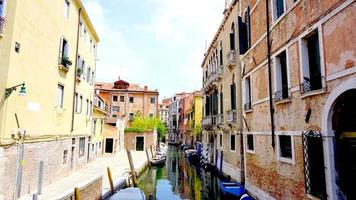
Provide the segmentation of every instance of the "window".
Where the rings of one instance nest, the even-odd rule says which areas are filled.
[[[223,134],[220,134],[219,137],[220,137],[219,140],[220,147],[222,147]]]
[[[119,112],[119,106],[113,106],[112,108],[112,112]]]
[[[84,96],[80,95],[79,102],[79,107],[78,112],[81,113],[82,111],[83,97]]]
[[[279,150],[278,155],[280,160],[286,162],[290,162],[292,161],[294,156],[293,153],[293,144],[292,137],[289,135],[279,135],[278,138],[279,143],[278,141]]]
[[[120,96],[120,102],[124,102],[125,101],[125,97],[124,96]]]
[[[155,100],[157,100],[153,97],[150,98],[150,103],[153,104],[155,104]]]
[[[5,0],[0,0],[0,17],[4,17],[5,15]],[[1,25],[3,24],[0,24],[0,32],[2,31],[1,28],[2,28]],[[0,23],[3,23],[1,20]]]
[[[85,137],[81,137],[79,140],[79,157],[83,157],[85,153]]]
[[[247,137],[247,150],[252,151],[256,150],[254,148],[254,138],[252,134],[248,134]]]
[[[251,88],[250,77],[246,77],[245,82],[245,100],[244,109],[246,110],[250,110],[252,108],[251,105]]]
[[[279,55],[275,57],[275,76],[276,82],[275,80],[276,87],[275,98],[276,100],[280,100],[285,99],[289,97],[289,92],[288,75],[288,71],[287,60],[286,51],[284,51],[279,54]]]
[[[112,115],[113,118],[117,118],[117,115]]]
[[[236,85],[234,81],[230,86],[230,92],[231,98],[230,96],[231,100],[231,110],[235,110],[236,108]]]
[[[87,74],[87,82],[90,83],[91,81],[91,70],[89,66],[88,65]]]
[[[272,4],[273,20],[276,21],[285,11],[285,9],[284,0],[272,0]]]
[[[93,122],[92,135],[93,136],[97,135],[96,134],[96,127],[97,119],[94,119]]]
[[[220,92],[220,114],[223,114],[224,113],[223,106],[223,94],[224,93]]]
[[[89,114],[90,112],[90,116],[92,116],[92,109],[93,105],[92,101],[90,101],[89,112],[90,110]]]
[[[70,5],[70,4],[69,0],[64,0],[64,18],[65,16],[68,20],[69,19]]]
[[[235,151],[235,134],[231,134],[230,137],[230,147],[231,151]]]
[[[134,113],[130,113],[129,116],[129,120],[133,120],[134,118]]]
[[[134,103],[134,97],[129,97],[129,101],[130,103]]]
[[[118,100],[118,96],[114,95],[113,98],[113,102],[117,102]]]
[[[63,160],[62,164],[65,165],[67,164],[68,154],[68,150],[64,150],[63,153]]]
[[[149,114],[149,118],[153,118],[153,114]]]
[[[86,103],[87,106],[86,111],[86,115],[89,116],[90,114],[90,108],[89,101],[87,98]]]
[[[244,21],[243,18],[239,16],[238,18],[239,36],[239,49],[240,55],[244,54],[250,49],[251,45],[251,41],[250,24],[250,9],[248,6],[244,14]]]
[[[230,50],[235,50],[235,25],[233,22],[231,27],[230,34]]]
[[[59,108],[63,108],[63,104],[64,90],[64,86],[59,84],[57,86],[57,96],[56,107]]]
[[[20,51],[20,47],[21,47],[20,43],[16,42],[15,43],[15,52],[19,53]]]
[[[220,45],[219,56],[220,60],[219,58],[220,65],[223,65],[223,50],[222,41],[220,41]]]
[[[302,76],[301,92],[304,93],[309,92],[315,90],[321,89],[322,87],[321,62],[319,44],[319,38],[317,30],[301,40],[300,48],[301,52],[301,56],[302,62],[301,60],[302,70]]]
[[[62,37],[60,43],[60,64],[65,65],[63,66],[67,66],[67,64],[66,60],[68,60],[69,54],[69,45],[67,40]]]

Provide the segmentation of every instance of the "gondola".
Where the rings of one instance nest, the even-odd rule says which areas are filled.
[[[152,166],[157,165],[163,165],[165,163],[166,159],[166,157],[156,157],[154,158],[150,161],[151,165],[154,165]]]

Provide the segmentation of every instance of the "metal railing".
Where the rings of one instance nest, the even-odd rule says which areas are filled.
[[[210,73],[204,83],[204,89],[215,82],[221,80],[223,78],[224,72],[224,66],[218,66],[217,70]]]
[[[0,34],[4,32],[5,22],[5,17],[1,16],[0,17]]]
[[[276,91],[274,95],[275,95],[275,101],[280,101],[286,99],[290,98],[289,97],[289,88],[287,87],[284,88],[284,87],[280,90]]]
[[[217,118],[216,122],[217,120],[217,124],[221,124],[219,125],[224,124],[224,115],[223,114],[219,114],[219,116],[218,114],[216,120]]]
[[[248,102],[244,104],[244,110],[246,111],[247,110],[251,110],[252,108],[251,102]]]
[[[211,115],[204,117],[203,122],[203,126],[212,126],[217,124],[217,116],[215,115]]]
[[[231,110],[227,112],[228,116],[227,119],[228,123],[236,122],[237,120],[237,114],[236,110]]]
[[[314,75],[313,77],[307,78],[309,77],[304,77],[304,81],[301,83],[300,88],[302,94],[303,94],[316,90],[322,89],[323,87],[323,83],[324,77],[320,75]]]

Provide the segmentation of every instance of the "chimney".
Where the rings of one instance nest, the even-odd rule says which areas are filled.
[[[225,15],[227,11],[230,6],[230,1],[229,0],[225,0],[225,7],[223,13]]]
[[[148,87],[146,86],[144,86],[144,91],[147,91]]]

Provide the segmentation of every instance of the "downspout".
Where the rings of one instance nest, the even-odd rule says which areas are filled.
[[[268,72],[269,90],[269,98],[270,112],[271,128],[272,142],[271,144],[274,149],[275,146],[275,139],[274,120],[274,111],[273,104],[272,87],[271,68],[271,50],[270,41],[269,22],[269,2],[270,1],[266,0],[266,31],[267,49],[267,54],[268,68]]]
[[[74,129],[74,118],[75,106],[75,102],[76,84],[77,69],[78,61],[78,56],[79,42],[80,30],[81,8],[79,8],[78,16],[78,20],[77,37],[76,52],[74,69],[74,82],[73,95],[72,112],[71,130],[72,133]]]

